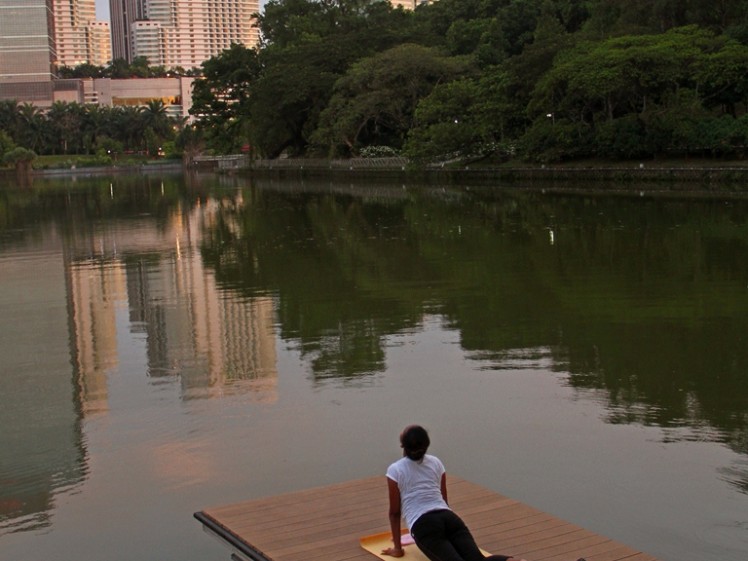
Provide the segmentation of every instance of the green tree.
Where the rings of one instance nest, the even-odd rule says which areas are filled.
[[[14,100],[0,100],[0,130],[3,131],[15,142],[18,138],[21,125],[20,121],[19,104]]]
[[[133,58],[132,62],[130,63],[129,68],[130,77],[134,77],[143,78],[151,77],[151,70],[149,64],[148,58],[144,56],[139,56]]]
[[[389,3],[374,0],[329,0],[322,2],[307,0],[276,0],[268,3],[259,23],[265,42],[259,54],[262,70],[252,84],[249,123],[251,143],[264,155],[275,157],[284,151],[294,154],[303,154],[318,126],[320,115],[327,106],[332,95],[335,82],[347,72],[351,64],[414,38],[421,32],[414,24],[415,14],[392,9]]]
[[[319,115],[327,105],[333,86],[339,75],[337,68],[342,53],[332,45],[317,42],[301,47],[292,47],[272,57],[273,63],[267,65],[252,87],[252,100],[249,113],[250,142],[259,149],[260,153],[272,158],[276,157],[286,150],[293,154],[302,154],[307,146],[309,137],[317,127]]]
[[[205,142],[203,136],[202,129],[192,125],[186,125],[180,130],[175,139],[174,143],[176,151],[182,155],[182,159],[185,164],[189,166],[193,164],[195,157],[203,151]]]
[[[416,160],[425,161],[472,158],[477,158],[494,155],[500,158],[507,158],[513,152],[512,143],[522,120],[517,114],[514,102],[509,93],[510,79],[508,73],[497,67],[485,71],[480,77],[463,79],[436,86],[431,94],[419,103],[415,115],[415,126],[410,130],[406,147],[408,155]]]
[[[569,51],[561,53],[555,60],[552,69],[545,74],[538,83],[529,106],[531,113],[539,118],[549,113],[574,121],[579,120],[590,123],[612,119],[631,112],[641,113],[647,110],[650,104],[661,105],[679,88],[691,86],[693,69],[706,53],[719,48],[720,40],[710,33],[693,26],[671,30],[663,34],[619,37],[599,42],[585,43]]]
[[[106,71],[106,77],[117,79],[122,79],[131,77],[130,65],[126,60],[121,58],[113,59]]]
[[[4,159],[4,155],[12,150],[16,147],[12,139],[4,130],[0,129],[0,160]]]
[[[490,131],[486,130],[478,118],[476,106],[481,101],[481,92],[478,82],[473,79],[463,79],[439,85],[424,99],[419,103],[415,115],[415,126],[410,130],[406,148],[407,156],[416,161],[445,160],[473,155],[477,153],[493,139]]]
[[[236,151],[247,142],[248,136],[250,87],[259,74],[261,68],[256,51],[234,43],[230,48],[202,64],[203,77],[195,81],[193,88],[193,104],[190,112],[198,121],[198,125],[204,132],[207,142],[222,152]]]
[[[26,177],[30,174],[33,162],[37,156],[36,153],[31,150],[21,147],[16,147],[7,152],[2,159],[6,164],[14,166],[19,176]]]
[[[50,151],[49,146],[50,134],[47,125],[47,119],[41,110],[30,103],[25,103],[17,107],[18,111],[16,133],[13,138],[16,144],[41,153]]]
[[[284,48],[297,43],[300,37],[307,36],[319,36],[329,31],[328,25],[319,28],[319,24],[325,23],[325,3],[306,0],[271,0],[266,3],[263,11],[258,18],[258,24],[265,46],[272,45],[278,48]]]
[[[614,36],[654,33],[662,33],[673,27],[686,25],[686,0],[659,0],[655,2],[648,0],[599,0],[592,3],[589,21],[585,25],[586,31],[594,37],[599,39]]]
[[[106,126],[108,117],[110,113],[108,108],[96,105],[86,105],[83,114],[83,124],[81,132],[82,139],[81,143],[84,153],[90,154],[95,151],[99,137],[106,134]]]
[[[74,67],[62,66],[57,69],[58,78],[68,79],[77,78],[101,78],[106,76],[107,70],[105,67],[99,66],[89,63],[84,63]]]
[[[162,142],[159,137],[151,127],[146,127],[144,131],[143,140],[146,153],[150,156],[155,156],[159,155],[161,147]]]
[[[696,83],[704,104],[710,108],[718,108],[736,118],[739,105],[744,107],[748,99],[748,47],[734,41],[730,41],[717,51],[706,53],[692,69],[693,74],[692,78]]]
[[[49,128],[51,140],[51,146],[53,153],[70,154],[82,153],[82,135],[85,107],[76,103],[57,102],[53,103],[46,115],[47,125]]]
[[[412,124],[417,103],[429,94],[437,84],[447,82],[467,73],[471,68],[466,60],[445,56],[436,50],[408,43],[354,63],[348,72],[336,83],[333,97],[320,118],[320,127],[314,135],[314,142],[333,151],[343,148],[349,153],[354,153],[362,146],[373,144],[401,147]]]
[[[145,131],[142,126],[142,119],[143,107],[122,106],[124,107],[115,107],[111,114],[110,129],[110,137],[115,140],[121,142],[124,147],[125,151],[138,151],[143,149],[143,136]]]
[[[97,155],[105,156],[114,160],[125,151],[122,143],[107,136],[103,135],[97,138],[95,147]]]
[[[177,124],[168,115],[166,107],[162,100],[158,99],[148,101],[143,109],[141,116],[143,121],[143,125],[145,129],[151,129],[161,141],[171,139],[174,135],[174,128]]]

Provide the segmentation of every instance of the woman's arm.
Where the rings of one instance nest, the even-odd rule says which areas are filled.
[[[443,473],[441,479],[441,484],[440,482],[441,492],[442,496],[446,504],[447,503],[448,504],[447,490],[446,473]]]
[[[382,551],[382,555],[387,555],[395,557],[402,557],[404,554],[401,541],[401,499],[398,485],[394,480],[387,478],[388,483],[389,505],[389,514],[390,526],[392,534],[393,546]]]

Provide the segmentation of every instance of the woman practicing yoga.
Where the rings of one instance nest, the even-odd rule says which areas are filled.
[[[389,515],[393,546],[382,551],[382,554],[397,557],[403,557],[400,523],[402,515],[417,546],[430,561],[506,561],[514,558],[503,555],[484,556],[464,522],[448,506],[445,468],[440,460],[434,456],[426,454],[430,441],[427,431],[422,426],[410,425],[401,433],[400,440],[404,457],[390,465],[386,473],[389,493]],[[582,557],[576,561],[586,561]]]

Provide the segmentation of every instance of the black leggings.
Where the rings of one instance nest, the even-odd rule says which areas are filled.
[[[444,509],[431,511],[419,517],[410,530],[416,544],[423,553],[432,561],[505,561],[511,557],[500,555],[492,555],[486,558],[481,552],[469,530],[460,517],[451,510]]]

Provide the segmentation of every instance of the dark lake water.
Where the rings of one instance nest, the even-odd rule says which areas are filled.
[[[493,188],[274,182],[200,176],[133,176],[37,181],[30,187],[0,187],[0,561],[201,560],[227,560],[230,552],[203,532],[191,513],[207,507],[378,474],[399,455],[398,434],[404,425],[417,421],[431,430],[433,450],[453,473],[668,561],[748,560],[748,202],[553,195]]]

